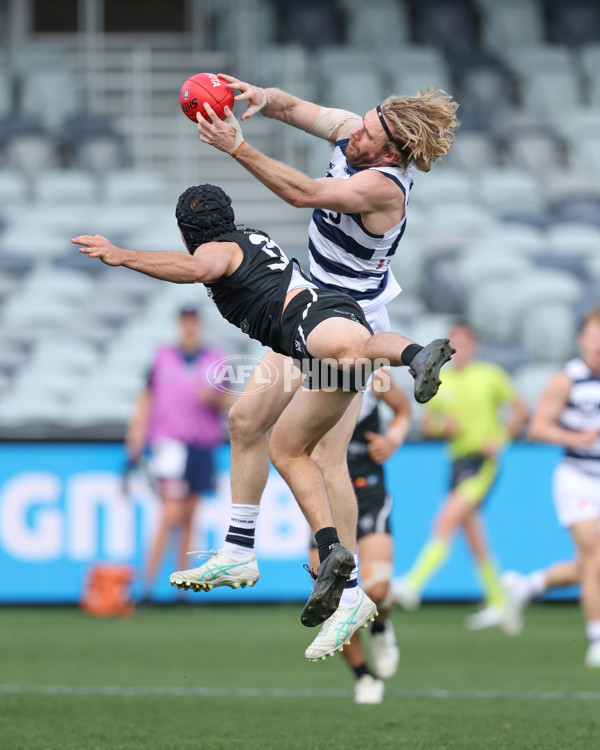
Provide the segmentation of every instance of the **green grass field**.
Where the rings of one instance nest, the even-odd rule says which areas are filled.
[[[540,605],[529,610],[524,634],[512,640],[498,631],[466,632],[462,622],[473,606],[426,606],[414,613],[395,612],[394,620],[403,655],[397,676],[388,681],[385,702],[374,707],[353,704],[351,675],[339,654],[326,662],[306,663],[302,652],[315,633],[299,624],[300,606],[208,606],[144,608],[129,620],[98,620],[70,608],[0,608],[0,749],[7,750],[343,750],[507,748],[511,750],[600,748],[600,672],[582,666],[586,645],[580,612],[575,605]]]

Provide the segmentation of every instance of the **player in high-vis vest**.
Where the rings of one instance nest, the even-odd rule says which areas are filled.
[[[547,569],[522,577],[511,571],[504,580],[507,595],[521,611],[532,599],[542,595],[549,588],[578,583],[582,584],[580,598],[586,624],[586,631],[589,642],[585,660],[587,666],[600,668],[600,307],[585,314],[579,333],[578,342],[581,356],[570,361],[550,379],[532,416],[528,436],[533,440],[563,445],[566,452],[553,474],[553,488],[554,502],[560,525],[569,529],[577,550],[577,560],[559,563]]]
[[[408,572],[394,583],[394,591],[397,602],[409,610],[418,606],[425,585],[447,560],[455,534],[462,528],[483,585],[486,608],[468,618],[467,627],[475,629],[500,625],[508,634],[516,634],[520,626],[518,615],[509,610],[490,547],[484,534],[480,508],[492,487],[497,474],[500,454],[505,444],[519,433],[525,422],[527,411],[506,372],[496,365],[476,359],[477,342],[473,332],[465,323],[452,326],[450,336],[456,349],[453,368],[449,368],[438,398],[425,409],[425,430],[430,437],[447,440],[452,459],[451,489],[435,519],[433,531]]]
[[[386,304],[401,291],[388,265],[397,249],[406,225],[408,199],[415,169],[425,172],[452,147],[454,131],[459,125],[456,115],[457,104],[442,91],[429,91],[413,97],[392,96],[362,116],[343,110],[323,107],[274,88],[263,89],[229,76],[223,76],[238,93],[235,100],[248,103],[242,121],[258,112],[330,142],[334,150],[324,178],[315,179],[258,151],[244,139],[239,121],[229,112],[224,123],[207,107],[210,121],[197,118],[201,140],[233,156],[239,163],[278,196],[291,205],[315,209],[309,230],[310,276],[315,286],[348,294],[360,304],[374,333],[390,330]],[[250,377],[244,398],[238,400],[230,412],[232,499],[230,529],[239,526],[240,513],[255,524],[269,469],[268,433],[292,398],[300,382],[286,391],[280,386],[257,393],[256,382]],[[323,472],[341,541],[349,549],[356,552],[357,505],[346,462],[346,452],[360,408],[360,397],[356,398],[343,417],[315,447],[311,456]],[[343,619],[354,602],[357,569],[349,581],[336,617]],[[280,373],[279,384],[284,383],[285,359],[270,350],[262,361],[272,370]]]

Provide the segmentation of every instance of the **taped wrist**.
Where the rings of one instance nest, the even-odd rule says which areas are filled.
[[[247,145],[247,141],[243,140],[242,141],[237,147],[231,154],[232,158],[237,158],[238,156],[243,150]]]

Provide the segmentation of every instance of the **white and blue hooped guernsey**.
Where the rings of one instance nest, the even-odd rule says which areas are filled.
[[[600,377],[592,372],[582,359],[577,358],[568,362],[565,367],[565,372],[572,381],[568,402],[558,421],[563,428],[574,430],[600,430]],[[600,440],[597,440],[591,447],[579,449],[567,449],[563,460],[567,464],[574,467],[583,472],[600,476]]]
[[[405,216],[397,225],[382,235],[373,234],[364,227],[359,213],[347,214],[321,209],[314,209],[309,229],[309,249],[311,278],[318,287],[343,292],[353,297],[366,311],[387,303],[402,291],[388,266],[406,227],[406,210],[410,190],[413,184],[414,167],[410,166],[405,170],[400,167],[370,167],[380,172],[397,184],[404,196]],[[345,154],[348,138],[336,143],[326,176],[347,179],[358,171],[348,164]]]

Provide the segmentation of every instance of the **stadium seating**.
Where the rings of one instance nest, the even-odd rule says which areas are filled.
[[[10,113],[12,109],[12,102],[11,81],[6,73],[3,64],[0,70],[0,117],[3,117]],[[2,62],[0,57],[0,64]]]
[[[540,396],[550,377],[556,373],[560,366],[556,363],[533,363],[524,365],[513,374],[516,389],[525,402],[530,411],[534,409],[539,400]]]
[[[439,161],[439,166],[443,168],[448,167],[458,169],[467,173],[476,173],[482,170],[491,168],[499,165],[500,151],[498,142],[491,133],[474,130],[466,130],[460,129],[460,137],[456,137],[452,149]]]
[[[250,45],[257,47],[248,66],[257,84],[282,87],[308,99],[364,113],[390,93],[414,95],[419,87],[442,86],[459,101],[460,126],[452,150],[426,175],[417,172],[410,200],[406,233],[391,266],[405,291],[389,307],[396,329],[419,338],[438,336],[455,316],[467,316],[482,339],[482,354],[512,371],[532,403],[549,371],[572,352],[574,324],[600,297],[600,38],[598,4],[577,0],[451,0],[343,0],[297,4],[259,0]],[[89,111],[80,87],[86,60],[61,46],[47,42],[23,45],[0,70],[0,424],[33,428],[56,429],[64,418],[74,430],[124,424],[156,345],[173,337],[176,308],[190,297],[207,304],[203,290],[175,287],[123,269],[109,269],[77,253],[68,238],[79,233],[103,233],[116,243],[145,250],[183,250],[172,206],[182,186],[182,165],[203,180],[222,184],[233,198],[238,222],[265,227],[289,254],[305,260],[310,210],[297,210],[271,195],[227,156],[209,149],[190,154],[193,133],[163,101],[141,130],[115,94],[131,73],[122,68],[122,82],[105,91],[106,110]],[[243,127],[249,141],[316,178],[324,174],[332,146],[256,116]],[[260,353],[261,349],[221,319],[214,307],[204,303],[208,338],[228,351]],[[233,38],[229,4],[213,0],[206,5],[211,27],[205,34],[214,51],[227,49]],[[92,376],[93,397],[76,386],[87,356],[106,377]],[[29,392],[41,368],[48,372],[48,397],[44,403]],[[152,130],[164,134],[147,149],[140,145]],[[555,334],[553,350],[539,344]],[[68,349],[82,353],[69,364]]]
[[[376,49],[380,47],[394,47],[410,40],[410,23],[406,6],[399,3],[391,3],[386,0],[370,0],[372,2],[355,4],[352,9],[346,16],[347,29],[345,42],[351,47],[356,48]]]
[[[56,165],[58,160],[58,155],[48,130],[35,119],[13,115],[9,115],[0,122],[0,150],[3,166],[21,173],[30,181],[42,172]]]
[[[29,190],[27,181],[20,171],[5,169],[0,169],[0,204],[3,210],[9,204],[24,205],[28,197]]]
[[[524,169],[531,172],[541,179],[547,174],[555,173],[566,166],[566,153],[562,142],[551,131],[522,131],[508,136],[505,140],[503,150],[504,160],[507,166],[517,169]]]
[[[543,304],[526,310],[520,324],[519,333],[519,341],[535,362],[554,362],[560,365],[576,354],[575,340],[576,334],[576,326],[575,315],[570,307],[560,304]]]
[[[477,177],[479,195],[488,208],[500,217],[509,212],[516,210],[541,210],[544,206],[544,199],[540,183],[531,173],[522,168],[492,168],[480,172]]]
[[[577,300],[581,292],[581,285],[571,273],[554,270],[546,270],[538,269],[535,275],[516,279],[494,279],[483,282],[473,292],[467,303],[468,320],[484,339],[509,343],[516,340],[522,319],[527,310],[548,303],[570,305]]]
[[[63,122],[60,133],[60,145],[66,161],[72,168],[85,170],[101,175],[108,171],[116,170],[125,167],[128,161],[128,157],[123,139],[117,132],[108,117],[80,115],[69,118]]]
[[[535,0],[504,0],[500,3],[490,0],[479,1],[481,12],[481,43],[484,48],[494,52],[501,56],[510,57],[512,49],[526,47],[543,42],[544,32],[542,9]]]
[[[548,251],[559,254],[567,254],[590,258],[598,257],[600,245],[600,228],[591,225],[567,223],[557,223],[548,229]]]
[[[57,130],[65,118],[74,114],[83,108],[83,94],[76,76],[68,67],[42,67],[31,70],[22,80],[20,88],[20,112],[27,116],[38,116],[40,112],[44,113],[44,123],[53,130]]]
[[[575,47],[589,43],[600,41],[600,6],[596,3],[589,0],[571,0],[568,4],[558,0],[544,0],[547,12],[547,23],[548,35],[551,40],[559,43]]]
[[[469,3],[465,0],[413,0],[412,5],[415,16],[415,23],[414,36],[419,43],[427,44],[452,53],[472,50],[477,44],[477,36],[475,22]]]
[[[41,203],[58,205],[66,203],[73,204],[94,205],[98,199],[98,182],[88,171],[72,169],[62,169],[60,170],[50,170],[40,175],[33,185],[34,199]]]

